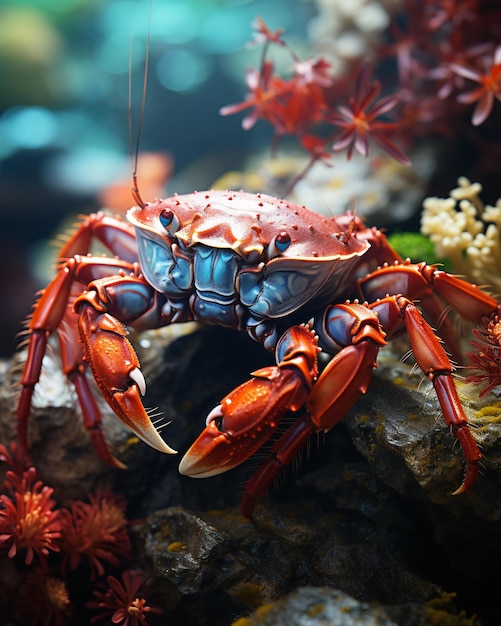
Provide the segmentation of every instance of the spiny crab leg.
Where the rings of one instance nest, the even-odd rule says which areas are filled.
[[[85,294],[75,301],[75,307],[79,314],[79,324],[80,334],[85,347],[86,359],[91,369],[97,384],[107,402],[122,422],[147,444],[161,452],[175,455],[176,451],[166,444],[153,425],[142,403],[141,397],[146,391],[146,385],[135,351],[126,337],[126,330],[118,320],[108,313],[97,310],[86,298]]]

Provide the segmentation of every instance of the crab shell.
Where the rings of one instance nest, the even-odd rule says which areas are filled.
[[[366,252],[370,244],[357,238],[351,231],[338,225],[334,218],[325,217],[293,203],[261,194],[215,190],[176,196],[148,203],[144,208],[136,206],[129,210],[127,217],[136,228],[140,247],[144,237],[168,248],[174,241],[187,250],[199,244],[210,248],[233,250],[242,260],[242,271],[240,275],[240,290],[241,300],[253,314],[262,317],[279,317],[296,310],[312,298],[322,294],[321,301],[334,297],[346,289],[346,276],[359,257]],[[160,215],[170,210],[176,217],[176,228],[169,233],[160,220]],[[279,233],[287,233],[291,242],[283,251],[272,252],[273,244]],[[260,297],[270,284],[275,291],[281,291],[283,297],[260,298],[266,304],[259,304]]]

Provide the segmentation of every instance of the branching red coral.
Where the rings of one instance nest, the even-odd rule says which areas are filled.
[[[287,80],[274,73],[274,66],[271,61],[263,58],[260,70],[249,69],[245,80],[250,91],[244,102],[223,107],[219,112],[223,115],[238,113],[247,109],[252,109],[242,122],[243,129],[248,130],[260,119],[268,121],[274,128],[275,138],[294,134],[315,160],[327,158],[325,147],[329,142],[334,127],[343,129],[333,145],[334,150],[348,149],[348,158],[352,158],[353,148],[365,156],[369,155],[369,138],[376,143],[393,158],[406,165],[410,163],[407,156],[385,135],[396,128],[396,124],[376,119],[395,107],[398,101],[397,96],[388,96],[375,103],[382,88],[379,82],[370,80],[369,69],[362,69],[356,82],[355,93],[348,106],[338,106],[336,112],[328,103],[329,91],[333,85],[331,66],[324,58],[300,60],[292,53],[293,75]],[[267,46],[271,43],[284,44],[277,33],[272,33],[261,19],[258,23],[259,39],[266,41]],[[323,126],[328,126],[328,134],[319,130]]]
[[[399,146],[412,147],[416,141],[424,137],[449,136],[453,127],[455,136],[461,135],[471,142],[471,129],[465,127],[461,104],[475,104],[471,122],[476,127],[491,115],[497,100],[501,101],[501,48],[499,22],[501,11],[494,3],[483,3],[476,0],[402,0],[401,10],[395,12],[384,40],[374,46],[372,64],[376,74],[384,75],[384,93],[394,92],[379,99],[383,84],[373,79],[365,68],[359,72],[353,95],[347,106],[344,101],[345,87],[357,70],[357,63],[351,60],[345,73],[336,75],[324,55],[315,60],[300,61],[284,40],[282,30],[272,31],[261,18],[256,21],[253,43],[264,43],[260,69],[249,69],[246,79],[249,92],[244,102],[223,107],[220,114],[227,115],[249,110],[242,123],[244,129],[249,130],[260,119],[268,122],[274,128],[274,146],[283,135],[293,135],[309,153],[313,162],[327,158],[329,145],[336,151],[346,150],[349,159],[355,151],[367,156],[372,142],[400,163],[408,165],[410,161]],[[274,45],[288,49],[292,59],[292,72],[288,78],[278,75],[268,53]],[[478,87],[468,90],[468,81],[478,82]],[[391,111],[392,120],[381,118]]]

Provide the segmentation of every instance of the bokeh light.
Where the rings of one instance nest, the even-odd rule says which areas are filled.
[[[187,50],[180,50],[170,50],[161,56],[157,63],[156,68],[157,77],[162,85],[167,89],[174,91],[187,91],[195,88],[206,80],[210,74],[211,67],[211,63],[210,59],[197,53]]]
[[[11,107],[0,119],[0,155],[5,156],[16,149],[40,149],[52,145],[58,133],[58,120],[56,115],[48,109],[43,107]]]

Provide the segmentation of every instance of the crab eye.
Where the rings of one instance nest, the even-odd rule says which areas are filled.
[[[273,238],[268,247],[268,259],[272,259],[285,251],[290,246],[291,240],[290,236],[286,231],[282,231]]]
[[[159,218],[160,222],[166,231],[170,233],[171,235],[175,233],[179,228],[179,221],[174,213],[171,209],[164,209],[159,213]]]

